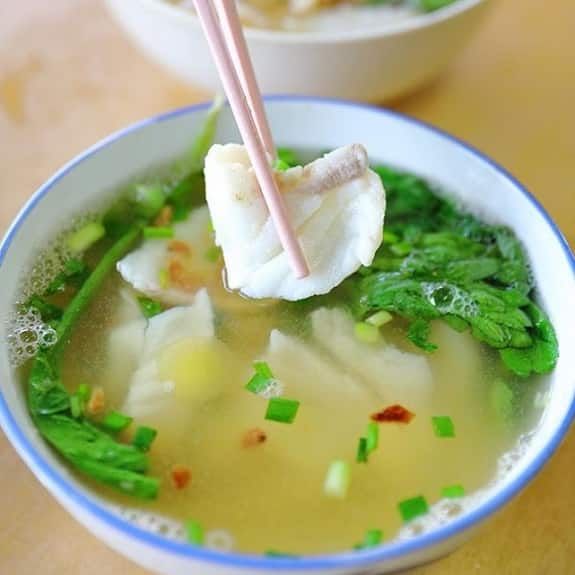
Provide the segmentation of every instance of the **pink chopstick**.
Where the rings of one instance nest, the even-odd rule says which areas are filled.
[[[254,120],[258,133],[266,151],[272,159],[276,159],[276,152],[266,115],[263,106],[261,95],[241,25],[235,1],[225,0],[214,0],[214,4],[224,32],[235,67]]]
[[[257,128],[232,59],[230,47],[227,45],[211,0],[195,0],[195,8],[207,39],[239,130],[247,150],[265,201],[281,243],[287,255],[296,278],[302,278],[309,275],[309,269],[302,250],[289,221],[285,205],[271,169],[262,140]],[[240,56],[236,55],[236,62],[240,61]],[[235,14],[227,14],[233,18]]]

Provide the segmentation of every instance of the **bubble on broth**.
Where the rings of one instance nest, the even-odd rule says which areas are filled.
[[[428,283],[422,283],[422,288],[424,295],[432,305],[436,306],[439,312],[443,314],[454,314],[459,316],[468,317],[477,314],[477,305],[468,294],[455,285],[451,285],[443,282],[430,282]]]
[[[457,517],[469,512],[482,504],[497,487],[500,482],[513,470],[524,456],[530,445],[534,432],[530,432],[521,435],[513,448],[504,453],[498,458],[495,476],[486,486],[460,498],[454,499],[445,498],[432,505],[426,515],[413,520],[399,530],[395,540],[404,541],[431,532],[447,524]]]
[[[11,327],[7,338],[8,344],[9,357],[12,365],[17,367],[36,355],[37,351],[41,348],[49,347],[55,344],[57,340],[57,334],[54,328],[43,322],[39,312],[32,308],[18,312],[11,323]]]

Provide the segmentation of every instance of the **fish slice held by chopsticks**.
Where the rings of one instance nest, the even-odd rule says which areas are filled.
[[[205,159],[206,196],[216,236],[216,243],[222,248],[228,287],[253,298],[276,298],[296,300],[328,292],[361,266],[370,264],[381,242],[385,209],[385,195],[380,178],[368,168],[367,151],[359,144],[343,147],[304,167],[296,167],[284,172],[274,173],[270,164],[276,155],[234,2],[222,0],[196,0],[196,9],[209,43],[245,146],[233,145],[214,145]]]

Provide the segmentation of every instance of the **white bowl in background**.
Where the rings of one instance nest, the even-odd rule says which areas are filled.
[[[365,143],[372,159],[409,170],[444,186],[466,205],[512,227],[524,244],[530,257],[542,302],[556,328],[561,354],[556,368],[549,377],[551,393],[547,408],[529,444],[508,472],[497,484],[475,499],[475,506],[434,530],[406,540],[393,540],[378,548],[357,552],[279,559],[235,553],[222,553],[169,540],[127,522],[103,500],[87,489],[53,453],[36,432],[28,414],[22,387],[9,363],[7,344],[0,346],[0,423],[12,444],[39,480],[76,519],[111,547],[154,572],[166,575],[348,575],[379,575],[434,559],[449,552],[470,535],[471,531],[524,487],[557,448],[575,413],[575,355],[571,350],[575,335],[575,260],[557,227],[533,197],[504,170],[465,144],[431,127],[397,113],[347,102],[298,97],[278,97],[267,100],[267,112],[276,141],[286,146],[322,150],[353,142]],[[39,249],[78,214],[105,199],[122,184],[157,165],[161,165],[183,153],[201,127],[208,105],[200,105],[146,120],[109,137],[70,162],[38,190],[16,218],[0,246],[0,341],[7,342],[7,325],[20,283]],[[239,141],[230,110],[225,108],[217,132],[217,142]]]
[[[480,22],[488,0],[459,0],[452,5],[432,13],[419,15],[391,24],[347,31],[287,32],[246,28],[246,36],[262,93],[305,94],[343,98],[374,102],[397,97],[431,80],[460,52]],[[144,52],[189,83],[214,91],[219,89],[219,80],[195,13],[162,0],[106,0],[111,12],[133,40]]]

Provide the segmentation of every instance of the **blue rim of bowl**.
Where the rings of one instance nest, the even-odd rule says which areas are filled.
[[[295,558],[270,558],[265,556],[215,551],[174,541],[137,527],[95,501],[67,480],[41,455],[35,450],[12,415],[4,398],[0,392],[0,422],[6,434],[28,464],[34,468],[43,484],[60,492],[104,524],[139,542],[180,557],[240,568],[290,570],[295,571],[360,567],[400,558],[427,549],[467,530],[484,520],[519,492],[536,474],[557,448],[575,416],[575,399],[571,404],[565,416],[549,441],[520,476],[473,510],[430,532],[407,540],[392,542],[375,549]],[[429,124],[394,111],[340,99],[305,96],[275,95],[265,97],[270,102],[308,102],[360,109],[394,117],[405,123],[424,128],[461,147],[488,164],[513,184],[537,210],[552,230],[570,265],[575,279],[575,258],[560,230],[542,206],[514,176],[475,148],[455,137]],[[0,268],[16,233],[36,205],[53,186],[84,160],[128,134],[154,124],[206,109],[210,104],[204,103],[171,111],[133,124],[109,136],[73,159],[38,189],[22,209],[7,232],[0,246]]]

